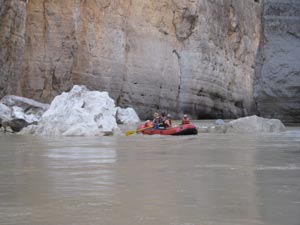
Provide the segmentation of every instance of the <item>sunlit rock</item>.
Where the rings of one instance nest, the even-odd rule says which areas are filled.
[[[217,119],[215,122],[215,125],[225,125],[225,121],[221,119]]]
[[[8,131],[18,132],[24,128],[31,124],[36,124],[40,119],[43,113],[49,108],[49,104],[45,104],[26,98],[12,95],[8,95],[1,99],[0,104],[0,111],[1,127],[3,127],[5,132]]]
[[[49,109],[45,112],[37,126],[30,126],[22,132],[43,135],[83,136],[90,136],[103,135],[109,132],[113,132],[114,130],[118,129],[115,117],[116,113],[116,108],[113,99],[110,98],[107,92],[90,91],[84,86],[75,85],[70,92],[65,92],[55,97],[51,104]]]
[[[140,122],[140,119],[137,114],[133,108],[129,107],[125,109],[121,108],[122,107],[117,107],[117,122],[120,124],[132,124]]]
[[[11,95],[7,95],[1,99],[0,104],[0,116],[1,118],[2,114],[6,117],[6,120],[17,119],[22,119],[24,120],[28,123],[39,121],[44,112],[49,108],[49,104],[45,104],[26,98],[18,96]],[[5,114],[1,113],[5,111]]]
[[[34,110],[38,111],[41,109],[45,111],[49,108],[49,104],[47,104],[41,103],[31,99],[23,97],[12,95],[6,95],[6,96],[2,98],[0,102],[10,107],[17,106],[21,108],[26,109],[26,111],[31,111],[35,112]]]
[[[3,120],[10,120],[12,115],[12,109],[9,107],[0,102],[0,119]]]
[[[243,132],[247,133],[264,132],[281,132],[285,130],[285,127],[281,121],[277,119],[268,119],[256,116],[249,116],[251,117],[246,117],[237,119],[230,122],[226,125],[226,132]]]
[[[280,120],[276,119],[270,119],[259,117],[254,115],[254,116],[240,118],[235,120],[233,120],[227,123],[225,121],[221,120],[217,120],[214,124],[203,127],[198,128],[199,133],[273,133],[285,131],[285,127],[284,125]]]

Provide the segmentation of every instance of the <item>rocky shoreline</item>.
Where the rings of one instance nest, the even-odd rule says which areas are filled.
[[[0,128],[3,127],[4,131],[20,132],[21,134],[25,134],[49,136],[91,136],[120,134],[120,130],[117,123],[124,124],[138,124],[140,120],[134,109],[130,108],[124,109],[115,106],[114,100],[110,98],[107,92],[90,91],[84,86],[79,86],[75,85],[70,92],[65,92],[55,98],[50,105],[44,104],[28,99],[16,96],[6,96],[0,102]],[[280,120],[272,119],[267,119],[255,116],[252,116],[226,122],[220,119],[215,121],[213,125],[205,127],[198,127],[200,133],[228,133],[241,132],[245,133],[260,132],[281,132],[286,129]]]

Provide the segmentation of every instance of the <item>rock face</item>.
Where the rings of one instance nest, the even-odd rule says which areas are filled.
[[[262,117],[278,118],[286,122],[300,122],[300,65],[299,61],[300,55],[300,4],[299,0],[267,0],[265,2],[263,14],[264,26],[261,46],[259,52],[257,78],[255,86],[255,96],[257,104],[257,110]]]
[[[23,73],[22,68],[22,64],[24,56],[25,46],[26,18],[26,1],[14,0],[10,1],[4,0],[0,0],[0,99],[4,96],[8,94],[16,94],[20,95],[21,91],[20,83],[20,79]]]
[[[108,91],[119,106],[135,108],[141,118],[151,117],[154,111],[170,112],[174,117],[187,113],[195,118],[233,118],[250,114],[253,103],[253,89],[255,61],[259,44],[261,40],[261,18],[262,0],[115,0],[91,0],[87,1],[77,0],[51,1],[47,0],[0,0],[0,72],[0,97],[9,94],[21,95],[48,103],[57,95],[70,89],[75,84],[83,84],[92,90]],[[277,99],[278,94],[267,95],[259,91],[265,88],[263,78],[268,83],[270,77],[265,76],[268,67],[263,66],[262,73],[257,90],[258,107],[260,111],[270,99]],[[291,29],[287,36],[296,43],[298,33]],[[299,89],[288,88],[287,95],[294,95]],[[279,93],[282,87],[270,85]],[[298,14],[296,0],[292,1],[296,8],[293,12]],[[271,50],[272,43],[278,44],[271,41],[267,48]],[[298,73],[297,67],[289,70]],[[285,114],[284,106],[279,113]],[[264,61],[266,66],[270,61]]]

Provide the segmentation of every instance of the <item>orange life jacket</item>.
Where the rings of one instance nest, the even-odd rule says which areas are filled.
[[[153,125],[152,121],[148,120],[145,122],[145,127],[152,127]]]

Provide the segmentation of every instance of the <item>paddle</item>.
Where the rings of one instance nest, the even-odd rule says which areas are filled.
[[[137,130],[131,130],[126,132],[125,135],[128,136],[141,131],[144,130],[151,128],[153,128],[153,126],[151,126]]]

